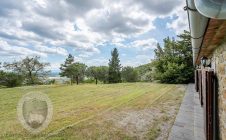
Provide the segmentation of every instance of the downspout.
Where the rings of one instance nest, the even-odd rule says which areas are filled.
[[[194,0],[186,0],[187,6],[186,5],[185,10],[187,10],[189,23],[189,26],[191,34],[191,40],[193,55],[193,64],[195,65],[196,60],[198,56],[198,54],[202,45],[202,43],[204,36],[208,21],[208,18],[204,16],[199,13],[195,6]]]
[[[194,1],[197,11],[198,9],[198,12],[205,16],[210,18],[221,19],[226,19],[226,0],[196,0]]]

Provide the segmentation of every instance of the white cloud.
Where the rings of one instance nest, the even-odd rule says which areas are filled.
[[[88,58],[94,55],[94,53],[90,52],[83,52],[77,56],[83,58]]]
[[[59,70],[59,69],[61,65],[61,63],[57,62],[55,63],[51,63],[50,66],[49,66],[45,69],[50,70],[56,71]]]
[[[94,64],[100,62],[104,64],[108,63],[99,57],[96,60],[88,59],[95,54],[101,54],[99,46],[103,46],[109,43],[120,47],[129,48],[136,48],[142,51],[150,50],[155,48],[156,40],[154,39],[145,39],[137,37],[156,28],[152,22],[157,18],[171,16],[174,14],[178,16],[178,18],[172,22],[167,24],[167,27],[179,32],[187,25],[185,18],[186,12],[181,12],[183,2],[180,0],[163,0],[159,1],[153,0],[115,0],[113,1],[105,0],[26,0],[20,1],[10,0],[0,2],[0,43],[1,56],[7,56],[16,54],[21,55],[37,55],[46,57],[50,54],[56,54],[64,56],[68,54],[66,47],[70,47],[74,50],[82,53],[78,56],[85,59],[86,57],[87,63]],[[126,44],[122,42],[131,38],[140,38],[139,39]]]
[[[168,22],[166,26],[167,26],[167,28],[174,30],[176,34],[180,34],[181,33],[185,30],[188,30],[189,27],[188,24],[187,12],[183,10],[183,8],[181,7],[185,6],[185,2],[184,2],[174,11],[173,15],[177,18],[170,23]],[[173,16],[172,17],[173,19]]]
[[[104,9],[95,9],[91,11],[87,14],[86,20],[88,24],[92,31],[101,33],[102,34],[109,36],[115,36],[113,37],[122,36],[130,36],[143,33],[155,28],[152,23],[152,18],[147,14],[140,11],[133,11],[134,9],[130,11],[129,12],[129,8],[127,8],[120,6],[116,8],[115,9],[114,4]],[[95,17],[95,19],[92,18]]]
[[[96,58],[92,58],[84,57],[81,59],[81,57],[77,57],[80,59],[76,59],[75,57],[75,61],[77,62],[84,63],[88,66],[107,66],[108,64],[108,59],[103,57]]]
[[[135,48],[142,51],[152,50],[156,48],[157,42],[157,40],[153,38],[148,39],[137,40],[124,44],[126,43],[122,43],[124,42],[120,40],[119,42],[116,41],[111,44],[113,44],[118,47],[127,48]]]
[[[133,47],[143,49],[141,50],[146,51],[150,49],[155,49],[157,44],[157,40],[153,38],[145,40],[137,40],[131,43],[132,48]]]
[[[66,49],[59,47],[54,47],[40,46],[34,46],[35,49],[40,52],[50,54],[57,54],[65,56],[69,54],[68,53]]]
[[[15,55],[22,56],[36,56],[34,55],[46,57],[46,54],[38,51],[34,51],[30,49],[22,47],[12,46],[11,46],[5,41],[0,40],[0,54],[3,55],[10,56],[11,54],[11,56]]]
[[[128,60],[126,60],[122,62],[123,66],[131,66],[135,67],[140,65],[150,63],[152,58],[151,57],[150,55],[137,55],[133,58]]]

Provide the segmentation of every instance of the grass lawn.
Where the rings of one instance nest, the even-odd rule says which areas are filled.
[[[4,89],[0,89],[0,139],[82,139],[157,139],[166,139],[171,128],[183,97],[186,86],[184,85],[173,85],[149,83],[124,83],[120,84],[102,84],[98,85],[90,84],[84,84],[71,86],[63,85],[42,86],[30,87],[24,87]],[[53,104],[53,117],[51,122],[47,128],[38,135],[32,135],[23,128],[17,119],[16,107],[18,102],[23,95],[32,91],[39,91],[48,95]]]

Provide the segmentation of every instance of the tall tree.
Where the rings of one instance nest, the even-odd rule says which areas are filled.
[[[77,62],[72,64],[70,64],[67,68],[66,66],[65,72],[65,76],[66,74],[68,78],[71,78],[71,85],[75,80],[78,86],[80,80],[81,81],[82,81],[84,77],[86,68],[86,65],[82,63]]]
[[[156,79],[162,81],[160,82],[169,83],[187,83],[192,81],[193,79],[193,72],[192,55],[192,51],[190,37],[190,33],[187,31],[183,31],[185,32],[179,35],[178,36],[178,40],[170,39],[169,37],[165,39],[164,40],[164,46],[162,50],[161,47],[157,47],[156,51],[155,52],[155,59],[152,64],[154,65],[155,69],[156,69],[154,74],[155,78]]]
[[[120,62],[119,55],[117,48],[114,48],[112,52],[111,51],[111,56],[112,56],[110,60],[109,61],[109,83],[117,83],[121,82],[121,66]]]
[[[50,65],[49,63],[44,63],[39,61],[40,57],[36,56],[34,57],[27,57],[24,59],[20,61],[16,61],[12,63],[5,63],[4,66],[7,69],[9,69],[17,73],[19,74],[17,75],[22,75],[25,79],[26,84],[32,85],[34,84],[38,84],[42,83],[42,82],[48,75],[50,71],[46,71],[46,67]]]
[[[64,63],[65,64],[61,64],[60,70],[61,70],[60,74],[59,72],[60,76],[65,77],[63,76],[70,77],[70,75],[67,75],[69,74],[65,72],[66,68],[74,62],[74,56],[73,56],[70,54],[69,54]]]

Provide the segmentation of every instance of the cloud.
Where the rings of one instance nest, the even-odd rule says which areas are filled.
[[[139,33],[144,32],[144,27],[146,27],[150,24],[151,24],[149,19],[147,18],[140,18],[142,17],[136,18],[132,18],[128,15],[124,14],[121,10],[123,9],[118,9],[118,10],[111,8],[113,9],[108,9],[94,10],[87,15],[87,22],[92,31],[102,33],[106,35],[131,35]],[[148,28],[145,29],[152,29],[155,27],[151,26]],[[95,17],[95,20],[92,18]]]
[[[81,50],[99,53],[99,49],[95,47],[102,42],[101,37],[98,33],[88,31],[87,26],[82,23],[84,19],[79,19],[77,15],[73,14],[73,12],[80,14],[75,10],[80,10],[81,14],[85,11],[89,11],[89,9],[101,7],[101,3],[92,1],[92,2],[86,0],[76,1],[65,0],[57,1],[46,1],[42,0],[26,1],[19,3],[9,0],[8,2],[0,2],[4,7],[0,10],[4,11],[4,13],[0,11],[0,23],[1,21],[0,30],[0,39],[8,43],[9,46],[14,47],[28,48],[33,45],[36,50],[40,49],[44,50],[42,46],[50,47],[54,46],[63,51],[59,52],[59,51],[55,54],[65,55],[67,51],[63,50],[64,46],[75,48],[77,50]],[[49,11],[48,7],[59,8],[61,5],[61,10],[55,9],[57,11],[62,13],[63,19],[59,20],[55,15],[60,15],[53,11]],[[55,51],[45,48],[44,54],[51,54]],[[75,11],[68,10],[71,13],[66,13],[62,12],[67,6]],[[81,25],[82,31],[77,31],[75,30],[76,24]],[[12,11],[15,11],[15,9],[17,14],[12,14]],[[77,1],[80,5],[75,5]],[[13,48],[8,53],[12,53]],[[70,16],[74,19],[68,17]]]
[[[7,42],[0,40],[0,54],[3,56],[11,56],[15,55],[22,56],[33,56],[35,55],[40,56],[44,56],[45,58],[46,54],[43,53],[38,51],[34,51],[30,49],[22,47],[12,46],[10,46]]]
[[[187,15],[183,14],[179,14],[179,16],[177,16],[175,20],[170,23],[167,23],[167,28],[174,30],[176,34],[180,34],[181,33],[185,30],[188,30],[188,22],[186,18],[187,18]]]
[[[72,21],[78,17],[82,17],[89,11],[93,9],[102,8],[103,6],[102,0],[58,0],[44,1],[40,2],[40,0],[35,0],[37,3],[38,4],[33,6],[35,12],[42,16],[43,16],[55,19],[56,20],[62,21],[63,20],[70,20]]]
[[[90,52],[83,52],[79,54],[78,57],[83,58],[88,58],[94,55],[94,53]]]
[[[181,5],[181,3],[184,3],[180,0],[141,0],[143,1],[138,1],[138,2],[144,10],[153,15],[159,15],[163,16],[168,15],[172,12],[173,12],[175,8],[179,5]]]
[[[130,59],[123,61],[122,64],[124,66],[131,66],[135,67],[140,65],[150,63],[152,58],[151,57],[150,55],[136,55],[136,56]]]
[[[104,3],[104,8],[90,10],[84,18],[91,31],[97,32],[103,34],[109,38],[111,39],[119,37],[122,38],[127,38],[132,36],[136,36],[149,31],[155,28],[154,24],[153,26],[153,22],[157,16],[153,16],[149,13],[144,11],[142,7],[140,6],[138,1],[129,0],[127,1],[119,1],[121,0],[109,1],[105,0]]]
[[[35,49],[40,52],[50,54],[58,54],[64,56],[68,55],[68,53],[66,49],[58,47],[54,47],[40,46],[34,46]]]
[[[150,39],[145,39],[139,36],[149,32],[156,28],[153,23],[157,17],[168,17],[173,15],[177,17],[171,22],[167,23],[167,27],[177,32],[185,28],[186,28],[185,17],[179,9],[180,9],[183,3],[181,0],[116,0],[112,1],[106,0],[26,0],[20,1],[10,0],[2,1],[0,3],[0,37],[1,43],[0,45],[1,55],[8,56],[16,54],[21,55],[37,55],[46,57],[50,54],[63,55],[63,56],[68,54],[67,47],[76,52],[81,52],[80,57],[87,59],[88,63],[95,63],[102,59],[101,53],[106,53],[101,51],[100,46],[104,47],[108,47],[108,44],[113,44],[120,47],[137,49],[143,51],[152,50],[156,45],[156,40],[152,38]],[[89,59],[95,54],[101,55],[96,57],[96,61]]]
[[[0,17],[4,17],[8,16],[9,17],[13,16],[16,12],[21,11],[23,11],[25,6],[25,3],[22,1],[6,0],[1,0],[0,3]]]
[[[158,41],[157,40],[153,38],[148,38],[150,39],[145,39],[135,40],[128,43],[122,43],[124,42],[120,40],[118,41],[113,42],[112,44],[118,47],[125,48],[135,48],[141,51],[144,51],[151,50],[155,49]]]
[[[53,22],[51,24],[51,20],[44,20],[40,19],[39,21],[35,21],[25,22],[22,23],[22,28],[27,31],[30,32],[35,33],[35,34],[40,36],[40,37],[52,39],[61,39],[63,38],[63,34],[59,34],[61,33],[59,32],[55,29],[57,25],[57,24]],[[47,23],[45,24],[42,23]]]
[[[141,50],[146,51],[150,49],[155,49],[157,44],[157,40],[153,38],[145,40],[137,40],[131,43],[132,48],[133,47],[143,49]]]
[[[88,59],[81,61],[82,62],[86,64],[88,66],[99,66],[106,65],[104,66],[108,65],[108,59],[101,57],[100,58]]]
[[[189,26],[188,28],[188,23],[187,12],[183,10],[182,6],[186,4],[185,3],[184,1],[179,8],[176,9],[172,17],[173,18],[174,18],[172,22],[168,22],[166,25],[168,29],[173,29],[171,30],[175,31],[176,34],[180,34],[181,33],[185,30],[188,30]]]

